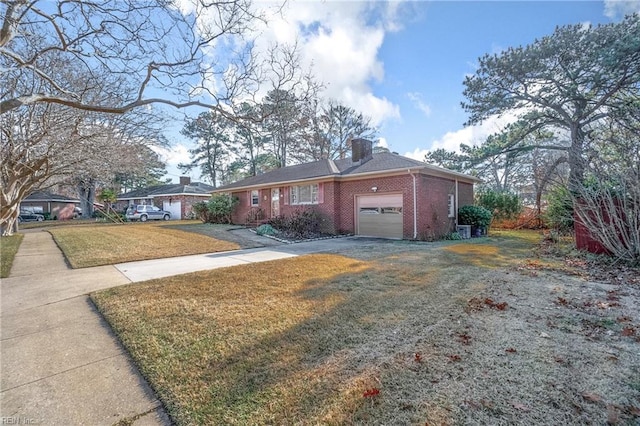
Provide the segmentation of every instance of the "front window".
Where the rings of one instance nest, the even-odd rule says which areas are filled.
[[[308,185],[292,186],[290,194],[291,204],[318,204],[318,196],[319,188],[318,184],[312,184]]]
[[[251,193],[251,206],[259,206],[259,191],[257,190],[252,190]]]

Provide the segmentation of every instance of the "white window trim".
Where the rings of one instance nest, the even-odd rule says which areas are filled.
[[[260,201],[259,190],[251,190],[250,196],[251,198],[251,207],[258,207],[260,203]],[[255,192],[256,196],[257,203],[254,204],[254,194]]]
[[[319,184],[314,184],[302,185],[290,186],[290,205],[315,205],[319,204]],[[311,201],[304,201],[302,202],[298,201],[299,197],[299,189],[302,187],[310,187]],[[315,201],[313,201],[314,195],[315,193]]]

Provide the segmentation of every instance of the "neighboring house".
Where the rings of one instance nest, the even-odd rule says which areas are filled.
[[[80,200],[53,193],[46,191],[35,191],[25,198],[20,205],[20,210],[27,210],[41,214],[46,213],[50,214],[51,219],[61,220],[74,219],[75,209],[80,203]]]
[[[326,230],[332,233],[349,233],[368,236],[427,240],[441,237],[456,230],[458,207],[473,204],[473,184],[480,181],[472,176],[434,166],[392,153],[372,153],[372,142],[361,139],[352,141],[352,158],[336,160],[322,160],[278,169],[215,189],[213,193],[228,193],[240,200],[232,216],[233,223],[245,224],[259,212],[267,218],[290,214],[297,209],[312,206],[327,219]]]
[[[180,177],[180,184],[166,184],[153,186],[132,191],[119,195],[114,208],[119,211],[125,210],[130,205],[154,205],[162,209],[170,212],[172,220],[177,220],[189,217],[191,213],[193,204],[199,202],[208,200],[211,196],[214,187],[200,182],[191,182],[190,177]]]

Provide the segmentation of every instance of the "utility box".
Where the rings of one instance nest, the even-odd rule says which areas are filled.
[[[459,235],[460,235],[462,239],[467,239],[471,238],[471,225],[457,225],[457,231]]]

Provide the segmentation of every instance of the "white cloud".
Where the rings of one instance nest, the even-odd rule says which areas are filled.
[[[167,166],[176,166],[180,163],[189,163],[191,160],[188,150],[188,147],[182,144],[177,144],[167,148],[165,147],[152,147],[153,150],[159,155],[161,160],[167,164]]]
[[[430,148],[416,148],[414,151],[403,154],[407,157],[422,161],[427,153],[436,149],[442,148],[448,151],[460,152],[460,145],[463,144],[474,146],[478,145],[484,142],[487,137],[502,130],[507,124],[515,122],[517,117],[515,113],[499,116],[493,116],[484,121],[481,125],[468,126],[458,130],[447,132],[439,139],[432,141]]]
[[[422,111],[425,116],[429,117],[431,114],[431,109],[429,105],[425,103],[422,99],[422,95],[418,92],[407,92],[407,97],[411,100],[413,104],[418,110]]]
[[[382,137],[380,137],[375,145],[381,148],[385,148],[388,149],[389,147],[386,138]]]
[[[386,32],[399,30],[404,2],[378,2],[374,1],[306,2],[288,2],[279,14],[267,9],[267,25],[261,29],[256,42],[257,49],[264,52],[275,44],[298,45],[303,66],[312,68],[314,74],[326,85],[322,96],[337,100],[370,116],[374,125],[380,125],[383,121],[400,117],[399,107],[387,99],[375,96],[369,84],[384,80],[384,64],[378,59],[378,53],[383,43]]]
[[[637,0],[604,0],[604,15],[611,19],[615,19],[635,12],[640,13],[640,2]]]
[[[324,86],[323,97],[336,100],[371,117],[374,125],[379,126],[384,120],[400,118],[400,108],[391,101],[375,95],[371,87],[372,82],[381,82],[384,78],[384,64],[377,56],[387,33],[401,30],[404,23],[418,15],[415,4],[402,0],[383,2],[374,0],[362,1],[293,1],[282,4],[271,1],[254,1],[254,12],[265,18],[265,22],[253,21],[253,32],[239,37],[230,36],[215,41],[206,49],[212,65],[216,63],[227,47],[240,51],[245,43],[251,43],[258,54],[266,55],[275,46],[298,46],[301,64],[306,69],[312,69],[313,73]],[[177,0],[176,8],[186,14],[195,12],[195,0]],[[202,31],[216,20],[205,11],[199,16],[197,28]],[[203,86],[214,93],[221,87],[220,82],[216,82],[214,76],[210,76],[210,81]],[[257,95],[258,99],[271,89],[263,84]]]

